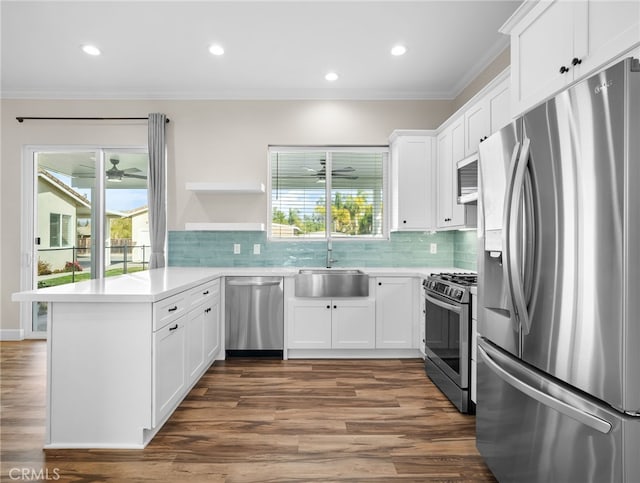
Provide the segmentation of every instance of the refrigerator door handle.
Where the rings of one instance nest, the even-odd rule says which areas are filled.
[[[612,425],[608,422],[600,418],[580,409],[570,405],[563,401],[535,388],[513,375],[502,367],[492,359],[492,357],[487,353],[493,350],[481,341],[481,345],[478,345],[477,349],[482,359],[497,376],[516,389],[542,404],[555,410],[599,432],[606,434],[611,431]]]
[[[516,142],[513,149],[509,165],[509,170],[507,178],[507,186],[505,192],[504,206],[503,210],[502,237],[502,261],[503,277],[506,282],[509,299],[509,310],[515,313],[513,298],[513,293],[511,276],[511,272],[509,267],[510,255],[510,246],[508,245],[509,239],[508,234],[510,229],[511,219],[511,200],[513,195],[514,179],[518,162],[521,146],[520,142]]]
[[[523,142],[517,164],[513,173],[507,205],[507,225],[505,229],[506,234],[507,260],[507,279],[509,284],[513,307],[516,316],[520,323],[524,336],[530,333],[530,320],[528,314],[526,298],[521,273],[521,267],[518,260],[517,244],[518,240],[518,215],[525,184],[525,177],[528,165],[530,145],[530,140],[526,137]]]

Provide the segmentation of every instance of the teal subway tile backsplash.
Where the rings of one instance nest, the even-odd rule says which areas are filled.
[[[265,232],[229,231],[170,231],[168,239],[168,265],[173,266],[219,266],[242,267],[261,266],[322,267],[326,265],[327,241],[268,241]],[[333,240],[333,257],[336,261],[332,266],[339,267],[450,267],[475,269],[475,241],[475,232],[463,232],[448,231],[444,232],[393,232],[388,240]],[[233,244],[240,244],[241,254],[233,254]],[[253,255],[254,244],[260,244],[260,255]],[[434,242],[437,246],[437,253],[431,255],[430,248]]]
[[[457,268],[466,269],[476,271],[477,269],[477,260],[476,256],[477,252],[477,245],[478,241],[477,236],[477,231],[473,230],[474,231],[456,231],[454,237],[454,261],[453,265]]]

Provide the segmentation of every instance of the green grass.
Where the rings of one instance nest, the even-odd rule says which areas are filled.
[[[90,279],[91,277],[89,272],[76,272],[74,277],[71,273],[57,277],[44,280],[38,282],[38,288],[50,287],[72,283]],[[118,267],[117,269],[107,270],[105,274],[106,277],[121,275],[123,274],[123,269]],[[132,267],[127,270],[127,273],[132,273],[142,271],[143,267]]]

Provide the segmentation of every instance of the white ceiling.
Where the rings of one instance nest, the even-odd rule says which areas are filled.
[[[2,98],[167,99],[452,99],[509,44],[497,31],[519,5],[521,0],[476,1],[314,1],[308,0],[290,1],[147,1],[57,1],[1,0],[2,42]],[[98,46],[104,53],[98,57],[87,56],[79,47],[88,43]],[[390,48],[399,42],[409,49],[403,57],[391,57]],[[225,56],[215,57],[207,50],[212,43],[219,43],[226,49]],[[341,76],[335,83],[328,83],[323,76],[332,69]]]

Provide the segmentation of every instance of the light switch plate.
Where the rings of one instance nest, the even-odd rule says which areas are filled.
[[[259,244],[254,244],[253,247],[253,254],[255,255],[259,255],[261,252],[261,245]]]
[[[236,244],[233,245],[233,253],[236,254],[240,254],[241,252],[241,245],[236,243]]]
[[[437,243],[431,243],[430,246],[430,253],[432,254],[436,254],[437,252]]]

